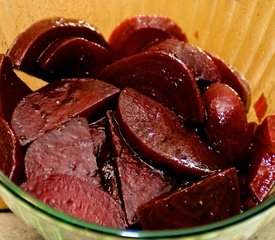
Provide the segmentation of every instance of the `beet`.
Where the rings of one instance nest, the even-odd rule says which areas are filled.
[[[13,71],[13,68],[9,58],[7,56],[0,54],[0,117],[4,118],[6,121],[10,122],[12,114],[16,106],[23,98],[24,97],[32,92],[32,90],[22,81],[17,76]]]
[[[238,180],[235,168],[231,168],[194,184],[186,188],[178,190],[172,193],[166,194],[152,200],[143,206],[140,207],[137,212],[140,223],[143,230],[156,230],[173,229],[188,228],[202,225],[222,220],[240,213],[240,193]]]
[[[141,51],[145,47],[154,41],[158,41],[169,38],[176,38],[183,41],[187,41],[187,37],[182,31],[180,27],[172,20],[166,17],[160,16],[144,16],[140,15],[138,16],[134,16],[125,20],[118,25],[112,32],[108,41],[111,49],[115,55],[118,59],[130,56]]]
[[[120,95],[118,105],[118,121],[123,135],[132,148],[134,149],[149,162],[156,166],[168,169],[177,174],[188,175],[201,176],[210,174],[224,167],[224,160],[221,156],[206,145],[195,132],[189,130],[181,125],[181,120],[176,114],[160,104],[130,88],[125,88]]]
[[[204,120],[204,111],[201,96],[197,85],[191,73],[182,62],[171,55],[159,52],[145,52],[117,61],[103,69],[99,75],[98,78],[106,81],[120,88],[131,87],[161,103],[181,115],[183,119],[188,121],[203,122]]]
[[[137,222],[137,218],[136,214],[137,208],[150,200],[171,189],[173,184],[169,179],[163,176],[163,173],[154,169],[146,164],[137,157],[133,153],[129,148],[120,135],[119,132],[118,126],[111,114],[112,113],[108,113],[108,119],[111,135],[113,147],[113,156],[118,173],[119,181],[121,189],[121,193],[126,215],[126,218],[129,225],[133,225]]]
[[[121,228],[125,228],[126,224],[124,219],[124,215],[119,204],[108,194],[102,190],[99,189],[93,185],[74,176],[58,174],[46,175],[35,176],[27,180],[21,187],[39,200],[58,210],[75,217],[95,224],[99,224],[108,227]]]
[[[94,79],[84,78],[82,79],[66,79],[52,83],[38,90],[25,98],[19,103],[14,112],[12,118],[12,126],[19,138],[21,145],[25,145],[36,139],[46,131],[50,130],[74,117],[79,116],[87,117],[89,119],[93,119],[104,114],[106,110],[110,107],[119,92],[119,89],[107,83]]]

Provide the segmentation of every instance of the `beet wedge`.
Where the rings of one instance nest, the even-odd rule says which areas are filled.
[[[86,78],[80,79],[66,79],[52,83],[44,87],[29,95],[20,102],[13,113],[12,120],[12,126],[20,140],[21,145],[25,145],[36,139],[46,132],[67,121],[73,117],[79,116],[88,118],[89,120],[97,118],[99,115],[103,115],[107,109],[111,106],[119,93],[119,89],[105,82],[94,79]]]
[[[22,188],[36,198],[54,208],[67,214],[85,221],[104,226],[124,229],[126,225],[123,212],[120,205],[107,193],[91,184],[74,176],[59,174],[55,174],[51,175],[46,175],[34,176],[21,185]]]
[[[171,55],[159,52],[143,52],[117,61],[103,69],[99,75],[98,78],[106,81],[120,88],[131,87],[161,103],[182,116],[184,120],[199,122],[204,122],[204,111],[201,96],[197,85],[191,73],[182,62]]]
[[[223,158],[217,153],[208,147],[195,132],[189,130],[182,126],[180,118],[173,112],[162,105],[130,88],[126,88],[121,93],[119,97],[117,112],[117,118],[124,137],[131,147],[147,161],[151,162],[155,166],[167,169],[175,173],[185,175],[202,176],[210,174],[224,167],[225,163]]]
[[[154,169],[143,162],[136,156],[133,153],[129,148],[120,135],[118,126],[111,114],[110,111],[107,115],[111,134],[113,149],[113,156],[118,173],[119,183],[127,221],[129,225],[133,225],[137,222],[137,218],[136,213],[138,207],[144,204],[155,197],[159,196],[163,193],[168,192],[172,188],[173,184],[169,179],[163,176],[163,173]]]
[[[24,176],[24,159],[18,139],[14,132],[11,128],[8,122],[7,122],[3,119],[0,116],[0,171],[1,171],[12,181],[17,184],[21,184],[23,180]]]
[[[189,228],[219,221],[238,214],[240,213],[240,194],[238,178],[235,169],[231,168],[194,184],[186,188],[178,190],[172,193],[163,195],[149,202],[138,209],[138,218],[143,230],[157,230]]]
[[[25,170],[27,179],[33,177],[34,175],[57,174],[63,174],[72,175],[82,179],[101,188],[101,181],[99,176],[94,147],[94,143],[90,134],[89,125],[85,118],[74,118],[63,124],[58,126],[54,129],[44,134],[38,139],[30,144],[25,156]]]
[[[38,60],[39,65],[41,69],[41,75],[43,79],[47,79],[47,81],[51,81],[55,79],[68,78],[96,77],[100,70],[101,70],[107,65],[113,62],[113,57],[110,51],[106,48],[96,43],[87,40],[83,38],[75,37],[62,37],[64,38],[59,38],[50,45],[40,56]]]
[[[13,71],[13,68],[9,58],[7,56],[0,54],[0,117],[4,118],[6,121],[10,122],[12,114],[16,106],[23,98],[24,97],[32,92],[32,90],[22,81],[17,76]]]
[[[97,43],[105,47],[109,46],[99,31],[93,26],[88,23],[81,20],[60,18],[57,18],[52,18],[44,19],[33,24],[20,34],[17,37],[9,49],[7,54],[10,58],[12,63],[16,68],[31,74],[39,77],[39,70],[37,61],[42,52],[55,40],[60,37],[66,37],[64,36],[73,37],[81,37],[93,42]]]
[[[172,20],[166,17],[160,16],[148,16],[140,15],[138,16],[134,16],[125,20],[118,25],[112,32],[108,40],[110,47],[114,54],[118,59],[130,56],[141,51],[145,47],[153,42],[158,41],[169,38],[176,38],[183,41],[187,41],[187,37],[182,31],[180,27]]]
[[[248,184],[250,189],[257,200],[261,202],[269,196],[271,191],[274,186],[275,178],[275,115],[271,115],[266,117],[259,127],[257,129],[255,135],[252,149],[251,158],[249,162],[248,175]]]

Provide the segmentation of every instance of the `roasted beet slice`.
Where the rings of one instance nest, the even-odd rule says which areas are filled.
[[[51,44],[40,56],[38,60],[41,71],[42,72],[41,76],[49,81],[56,79],[77,77],[75,78],[86,77],[96,77],[99,71],[103,69],[107,65],[113,62],[113,57],[110,51],[106,48],[96,43],[87,40],[83,38],[75,37],[64,37],[58,39]]]
[[[194,184],[189,187],[175,191],[171,194],[166,194],[151,201],[138,209],[138,217],[143,230],[157,230],[170,229],[189,228],[222,220],[240,213],[240,195],[239,184],[235,168],[231,168]]]
[[[123,135],[132,148],[136,150],[140,154],[148,161],[150,161],[153,165],[168,169],[179,174],[185,174],[199,176],[208,175],[224,167],[224,160],[221,156],[206,145],[195,132],[189,130],[182,126],[180,118],[173,112],[159,103],[139,93],[133,89],[125,88],[120,95],[118,105],[118,119]]]
[[[133,225],[137,222],[137,218],[136,213],[138,207],[144,204],[155,197],[159,196],[163,193],[168,192],[172,187],[172,182],[167,178],[163,176],[163,173],[154,169],[143,162],[136,156],[133,153],[129,148],[120,135],[118,126],[111,114],[112,113],[108,113],[108,119],[112,141],[113,147],[113,157],[117,168],[122,198],[124,205],[126,216],[127,221],[129,225]]]
[[[32,92],[30,88],[22,81],[18,78],[16,74],[13,72],[12,65],[9,58],[7,56],[0,54],[0,117],[4,118],[6,121],[10,122],[13,111],[18,103],[24,97]]]
[[[24,176],[24,161],[23,156],[19,142],[14,132],[6,121],[0,117],[0,169],[9,179],[17,184],[21,184],[23,180]]]
[[[25,160],[25,169],[27,178],[31,178],[35,175],[56,174],[62,174],[73,175],[99,187],[101,187],[101,183],[96,160],[94,145],[90,134],[89,125],[85,118],[75,118],[64,124],[58,126],[54,129],[46,133],[30,145],[26,153]]]
[[[19,138],[21,145],[25,145],[39,137],[46,131],[50,130],[74,117],[79,116],[87,117],[89,119],[93,119],[99,115],[103,115],[113,102],[119,92],[119,89],[107,83],[94,79],[84,78],[82,79],[66,79],[52,83],[44,87],[29,95],[20,102],[13,113],[12,120],[12,126]]]
[[[193,74],[197,81],[201,80],[206,81],[211,83],[214,82],[219,82],[221,79],[220,73],[215,63],[203,50],[198,47],[186,42],[181,41],[177,39],[167,39],[146,49],[146,51],[154,51],[163,52],[174,56],[184,63],[187,67]]]
[[[251,190],[255,197],[261,202],[268,197],[269,193],[274,185],[275,179],[275,115],[269,115],[265,119],[257,129],[255,134],[250,162],[248,170],[249,170],[249,179],[248,183]]]
[[[214,83],[203,93],[203,98],[207,115],[204,130],[211,145],[223,155],[227,159],[232,162],[238,162],[242,160],[247,156],[251,142],[251,138],[249,133],[247,120],[244,106],[239,96],[232,88],[225,84],[221,83]]]
[[[251,90],[249,82],[243,77],[234,69],[219,58],[218,57],[208,53],[218,68],[221,75],[221,82],[226,84],[233,88],[239,95],[242,100],[245,107],[246,111],[248,111],[251,104]]]
[[[149,96],[173,110],[182,116],[184,120],[188,120],[198,122],[203,122],[204,118],[204,111],[201,96],[197,85],[191,73],[184,64],[174,57],[168,54],[153,51],[151,52],[143,52],[117,61],[103,69],[98,78],[106,81],[120,88],[129,87],[133,88],[142,93]]]
[[[81,179],[70,175],[55,174],[51,175],[45,175],[35,176],[27,180],[21,187],[35,197],[54,208],[74,217],[93,223],[109,227],[120,228],[125,228],[126,224],[124,219],[124,215],[120,205],[107,193],[91,184]]]
[[[183,41],[187,41],[187,37],[182,31],[180,27],[172,20],[166,17],[160,16],[145,16],[141,15],[139,16],[134,16],[125,20],[118,25],[112,32],[108,41],[111,49],[117,58],[127,57],[134,54],[138,52],[151,43],[155,41],[158,41],[169,38],[176,38]]]
[[[25,31],[19,34],[8,51],[7,54],[10,58],[14,66],[19,69],[28,73],[39,76],[39,70],[37,61],[40,55],[48,46],[51,43],[58,38],[66,36],[73,37],[81,37],[93,42],[97,43],[105,47],[108,46],[105,40],[99,31],[93,26],[88,23],[81,20],[74,19],[54,18],[46,19],[37,22],[28,27]]]

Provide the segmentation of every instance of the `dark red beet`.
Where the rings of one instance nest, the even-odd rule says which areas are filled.
[[[261,94],[261,95],[254,104],[254,108],[257,118],[259,122],[262,122],[263,119],[266,114],[267,110],[268,110],[268,106],[266,98],[264,94]]]
[[[24,176],[24,164],[22,151],[17,138],[14,132],[6,121],[0,117],[0,171],[1,171],[12,181],[17,184],[21,184],[22,181]]]
[[[130,87],[152,98],[166,106],[182,116],[184,120],[188,120],[198,122],[204,122],[204,111],[201,96],[197,85],[191,73],[182,62],[171,55],[159,52],[144,52],[124,59],[119,60],[103,69],[98,78],[104,80],[121,88]]]
[[[251,104],[251,89],[248,81],[241,76],[238,72],[223,61],[219,58],[211,54],[209,54],[209,55],[212,59],[218,68],[221,75],[221,82],[226,84],[233,88],[239,95],[242,100],[245,107],[245,110],[248,111]]]
[[[203,80],[211,83],[214,82],[219,82],[221,79],[220,73],[216,65],[213,61],[203,50],[198,47],[185,42],[181,41],[177,39],[167,39],[146,49],[146,51],[152,51],[163,52],[174,56],[185,64],[187,67],[193,74],[196,80]]]
[[[225,84],[221,83],[214,83],[204,92],[203,97],[204,102],[207,115],[204,129],[207,137],[211,145],[223,155],[225,159],[227,159],[231,162],[237,162],[242,160],[247,156],[251,142],[250,134],[248,130],[248,125],[244,106],[239,96],[232,88]]]
[[[255,134],[249,167],[249,179],[248,183],[251,190],[255,197],[261,202],[268,197],[269,193],[274,185],[275,179],[275,115],[271,115],[267,117],[257,129]]]
[[[99,71],[103,69],[107,65],[113,62],[113,57],[109,50],[102,46],[96,43],[87,40],[83,38],[75,37],[62,37],[64,38],[59,38],[50,45],[40,56],[38,60],[41,71],[41,76],[49,81],[56,79],[77,77],[75,78],[86,77],[96,77]]]
[[[118,105],[118,120],[122,132],[129,145],[148,161],[152,162],[153,165],[167,169],[179,174],[185,174],[197,176],[201,176],[210,174],[224,167],[224,159],[218,154],[206,145],[195,132],[188,130],[182,126],[180,118],[173,112],[162,105],[130,88],[125,88],[120,95]]]
[[[21,100],[27,95],[31,93],[33,91],[22,81],[21,81],[13,71],[11,62],[7,56],[0,54],[0,117],[4,118],[6,121],[10,122],[13,111],[20,100]]]
[[[116,98],[119,92],[119,89],[107,83],[94,79],[85,78],[81,79],[66,79],[52,83],[44,87],[29,95],[20,102],[13,113],[12,120],[12,126],[20,140],[21,145],[25,145],[39,137],[46,131],[50,130],[67,121],[72,117],[79,116],[86,117],[89,119],[93,119],[99,115],[103,115]]]
[[[126,224],[124,219],[124,215],[119,204],[107,193],[99,189],[93,185],[74,176],[58,174],[52,175],[44,175],[36,176],[27,180],[21,187],[35,197],[54,208],[74,217],[93,223],[109,227],[120,228],[125,228]]]
[[[99,31],[93,26],[81,20],[72,19],[56,18],[51,18],[49,19],[45,19],[37,22],[28,27],[25,31],[18,35],[10,48],[7,53],[15,67],[21,70],[31,74],[36,75],[39,70],[37,61],[41,53],[55,40],[60,37],[68,36],[69,37],[82,37],[88,40],[99,44],[107,48],[107,43]]]
[[[155,230],[172,229],[189,228],[222,220],[240,213],[240,193],[238,180],[235,168],[233,168],[217,174],[192,185],[189,187],[181,189],[169,194],[165,194],[151,201],[139,208],[137,214],[143,230]]]
[[[85,118],[75,118],[67,122],[44,134],[30,145],[26,153],[25,160],[25,169],[27,178],[31,178],[35,175],[56,174],[62,174],[73,175],[99,187],[101,187],[101,183],[96,160],[94,145],[90,134],[88,122]]]
[[[120,135],[119,131],[118,126],[110,113],[108,113],[108,119],[112,141],[113,147],[113,156],[118,173],[119,181],[121,189],[122,198],[124,205],[126,217],[129,225],[135,224],[137,221],[136,212],[138,207],[144,204],[155,197],[156,197],[163,193],[168,192],[172,188],[172,184],[170,180],[164,177],[162,173],[154,169],[143,162],[136,156],[133,153],[126,144]]]
[[[113,52],[117,58],[127,57],[134,54],[138,52],[152,42],[169,38],[176,38],[183,41],[187,41],[187,37],[182,31],[180,27],[172,20],[166,17],[160,16],[140,16],[142,15],[129,18],[120,23],[112,32],[110,36],[109,41],[110,47]]]

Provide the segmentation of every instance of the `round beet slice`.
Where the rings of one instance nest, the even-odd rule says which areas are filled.
[[[211,145],[223,155],[227,159],[232,162],[237,162],[245,159],[247,156],[251,142],[251,140],[244,106],[238,94],[232,88],[225,84],[221,83],[214,83],[204,92],[203,97],[204,102],[207,115],[204,130]]]
[[[106,48],[96,43],[87,40],[83,38],[75,37],[64,37],[58,39],[51,44],[40,56],[38,60],[42,73],[44,79],[48,79],[49,82],[55,79],[78,77],[95,77],[98,73],[101,70],[107,65],[113,62],[113,57],[110,51]]]
[[[102,70],[98,77],[98,78],[106,81],[120,88],[131,87],[161,103],[181,115],[184,120],[198,122],[204,122],[204,110],[199,89],[191,73],[181,61],[170,55],[165,53],[151,51],[153,52],[143,52],[114,62]]]
[[[154,166],[169,169],[177,174],[181,174],[197,176],[201,176],[210,174],[224,167],[224,159],[206,145],[195,132],[188,130],[182,126],[180,118],[173,112],[162,105],[130,88],[126,88],[121,92],[118,103],[118,111],[117,115],[121,130],[125,138],[130,145],[135,150],[148,161],[152,163]]]
[[[114,54],[118,59],[132,55],[140,51],[145,47],[151,43],[157,41],[169,38],[176,38],[183,41],[187,41],[187,37],[182,31],[180,27],[172,20],[166,17],[160,16],[150,16],[141,15],[137,16],[134,16],[125,20],[118,25],[112,32],[109,38],[109,43],[110,47]]]
[[[16,136],[10,126],[5,120],[0,117],[0,169],[9,179],[17,184],[21,184],[22,181],[24,176],[24,165],[23,156],[20,145]]]
[[[219,70],[214,62],[203,50],[198,47],[186,42],[181,41],[177,39],[167,39],[146,49],[146,51],[154,51],[163,52],[174,56],[184,63],[187,67],[193,74],[196,80],[201,80],[206,81],[210,83],[215,82],[219,82],[221,78]]]
[[[51,18],[42,20],[35,23],[30,26],[17,37],[8,51],[7,54],[10,58],[13,65],[17,68],[28,73],[39,76],[39,70],[37,61],[41,53],[55,40],[60,37],[69,36],[81,37],[93,42],[97,43],[105,47],[109,46],[99,31],[93,26],[88,23],[81,20],[60,18],[57,18]]]
[[[38,199],[54,208],[74,217],[93,223],[109,227],[119,228],[124,229],[126,225],[124,218],[124,214],[119,204],[107,193],[99,189],[93,185],[74,176],[58,174],[54,174],[52,175],[42,175],[31,178],[21,185],[22,188]]]

